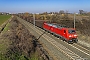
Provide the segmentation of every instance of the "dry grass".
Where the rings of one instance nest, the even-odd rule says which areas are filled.
[[[86,35],[82,34],[78,31],[78,33],[77,31],[79,43],[86,46],[90,48],[90,44],[89,46],[90,42],[90,37]]]

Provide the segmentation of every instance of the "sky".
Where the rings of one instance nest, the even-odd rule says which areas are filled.
[[[80,11],[78,10],[83,10],[89,12],[90,10],[90,0],[0,0],[0,12],[4,12],[15,13],[23,13],[24,12],[35,13],[50,12],[60,12],[58,11],[62,10],[74,13],[78,13]]]

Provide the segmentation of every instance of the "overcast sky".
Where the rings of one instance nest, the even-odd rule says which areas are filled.
[[[61,10],[68,11],[73,13],[76,12],[76,13],[80,11],[78,10],[82,10],[81,9],[88,12],[90,11],[90,0],[0,0],[0,12],[8,12],[12,13],[27,12],[36,13],[47,12],[51,12],[49,11],[55,12],[59,12]]]

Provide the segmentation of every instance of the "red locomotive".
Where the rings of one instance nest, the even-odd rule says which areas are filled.
[[[60,38],[64,38],[62,39],[68,42],[68,43],[72,43],[75,42],[76,43],[78,41],[76,32],[74,28],[67,28],[58,24],[55,24],[51,23],[53,24],[44,22],[43,24],[43,28],[51,33],[60,37]]]

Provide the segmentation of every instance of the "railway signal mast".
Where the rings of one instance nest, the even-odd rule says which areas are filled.
[[[74,30],[76,27],[76,23],[75,25],[76,19],[76,15],[79,13],[74,13]]]
[[[76,16],[74,12],[74,30],[75,28],[75,17],[76,19],[75,15]]]
[[[33,14],[33,22],[35,28],[35,14]]]

